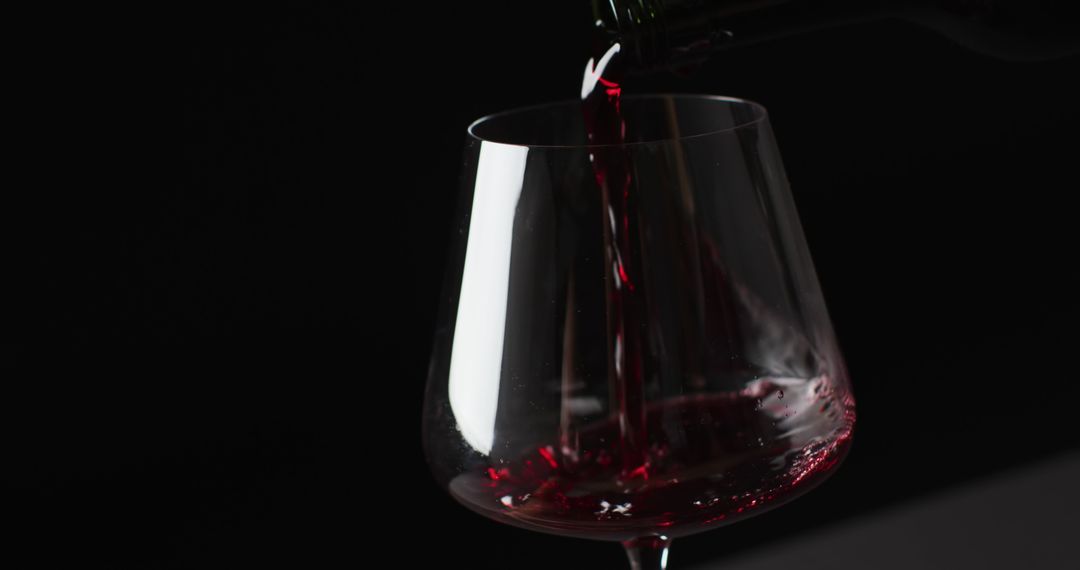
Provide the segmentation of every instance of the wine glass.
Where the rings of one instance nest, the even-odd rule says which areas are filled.
[[[436,480],[462,505],[499,522],[541,532],[622,542],[635,569],[665,568],[671,538],[719,527],[774,508],[806,492],[833,472],[849,449],[855,415],[849,383],[764,108],[746,100],[700,95],[654,95],[624,98],[622,111],[627,130],[623,144],[587,145],[580,102],[553,103],[484,117],[468,128],[461,209],[457,217],[425,397],[423,435],[426,456]]]

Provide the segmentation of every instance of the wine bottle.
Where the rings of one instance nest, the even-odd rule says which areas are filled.
[[[961,45],[980,53],[1007,60],[1029,60],[1052,59],[1080,52],[1078,3],[1073,0],[593,0],[594,21],[600,35],[608,43],[620,42],[628,70],[639,72],[665,68],[689,67],[699,63],[718,51],[828,28],[890,18],[900,18],[939,32]]]

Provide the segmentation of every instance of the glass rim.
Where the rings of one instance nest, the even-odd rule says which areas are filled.
[[[768,117],[768,112],[764,105],[755,101],[736,97],[693,93],[648,93],[623,96],[625,100],[661,99],[667,98],[708,100],[713,102],[744,105],[754,111],[754,115],[751,119],[729,127],[674,137],[657,138],[649,140],[618,143],[590,144],[544,144],[518,143],[495,140],[478,135],[474,130],[479,126],[491,121],[505,118],[522,113],[563,106],[572,106],[576,111],[580,109],[581,101],[570,99],[523,106],[485,115],[471,122],[467,128],[467,134],[470,139],[477,142],[503,145],[531,149],[574,149],[630,147],[665,144],[731,132],[755,126],[765,121]]]

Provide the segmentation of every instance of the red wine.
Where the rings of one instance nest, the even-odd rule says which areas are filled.
[[[589,146],[588,150],[599,198],[605,268],[604,282],[609,394],[614,422],[618,428],[616,444],[619,448],[620,480],[628,482],[645,474],[651,465],[645,447],[649,437],[645,406],[646,394],[645,378],[660,367],[655,355],[648,350],[645,337],[650,329],[650,318],[646,292],[641,225],[637,215],[642,206],[633,175],[633,163],[627,147],[629,125],[622,107],[622,82],[628,68],[619,43],[610,43],[605,34],[597,34],[593,57],[587,62],[582,85],[582,109]],[[703,285],[708,288],[706,307],[712,313],[708,327],[719,326],[722,330],[708,331],[711,338],[721,337],[716,344],[740,344],[736,294],[708,239],[701,239]],[[734,367],[744,364],[740,355],[733,350],[728,364]],[[564,433],[560,442],[565,446],[572,440]]]
[[[582,106],[589,143],[596,146],[589,153],[601,200],[604,249],[608,274],[605,280],[607,313],[609,383],[612,402],[616,403],[616,419],[618,426],[622,478],[633,478],[647,468],[643,445],[646,439],[642,328],[644,317],[643,297],[638,290],[639,248],[634,246],[639,232],[632,213],[635,208],[630,161],[625,148],[626,125],[621,108],[621,62],[619,43],[607,44],[601,38],[595,51],[599,55],[587,62],[582,85]]]
[[[626,447],[620,444],[622,429],[616,417],[583,428],[576,434],[579,445],[574,449],[561,449],[557,442],[534,446],[514,461],[503,461],[452,479],[449,489],[459,501],[486,516],[533,530],[594,539],[625,540],[651,534],[678,537],[736,521],[787,502],[818,484],[840,462],[848,449],[854,420],[853,402],[846,391],[835,391],[828,378],[811,379],[757,379],[740,392],[685,395],[644,406],[644,432],[649,436],[640,449],[645,463],[637,477],[627,478],[624,471]]]

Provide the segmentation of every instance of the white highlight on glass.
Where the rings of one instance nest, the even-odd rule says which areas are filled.
[[[470,221],[469,232],[449,370],[448,389],[449,400],[458,428],[466,442],[482,454],[490,454],[493,444],[501,374],[514,215],[523,185],[528,148],[486,142],[481,142]]]
[[[586,99],[593,90],[601,77],[605,68],[616,53],[620,51],[621,47],[619,43],[614,43],[594,66],[594,58],[590,58],[587,63],[584,74],[581,95],[582,100]]]
[[[612,504],[605,500],[601,500],[600,504],[601,510],[593,513],[598,516],[612,514],[619,514],[628,517],[632,516],[630,510],[632,506],[631,501],[623,504]]]

